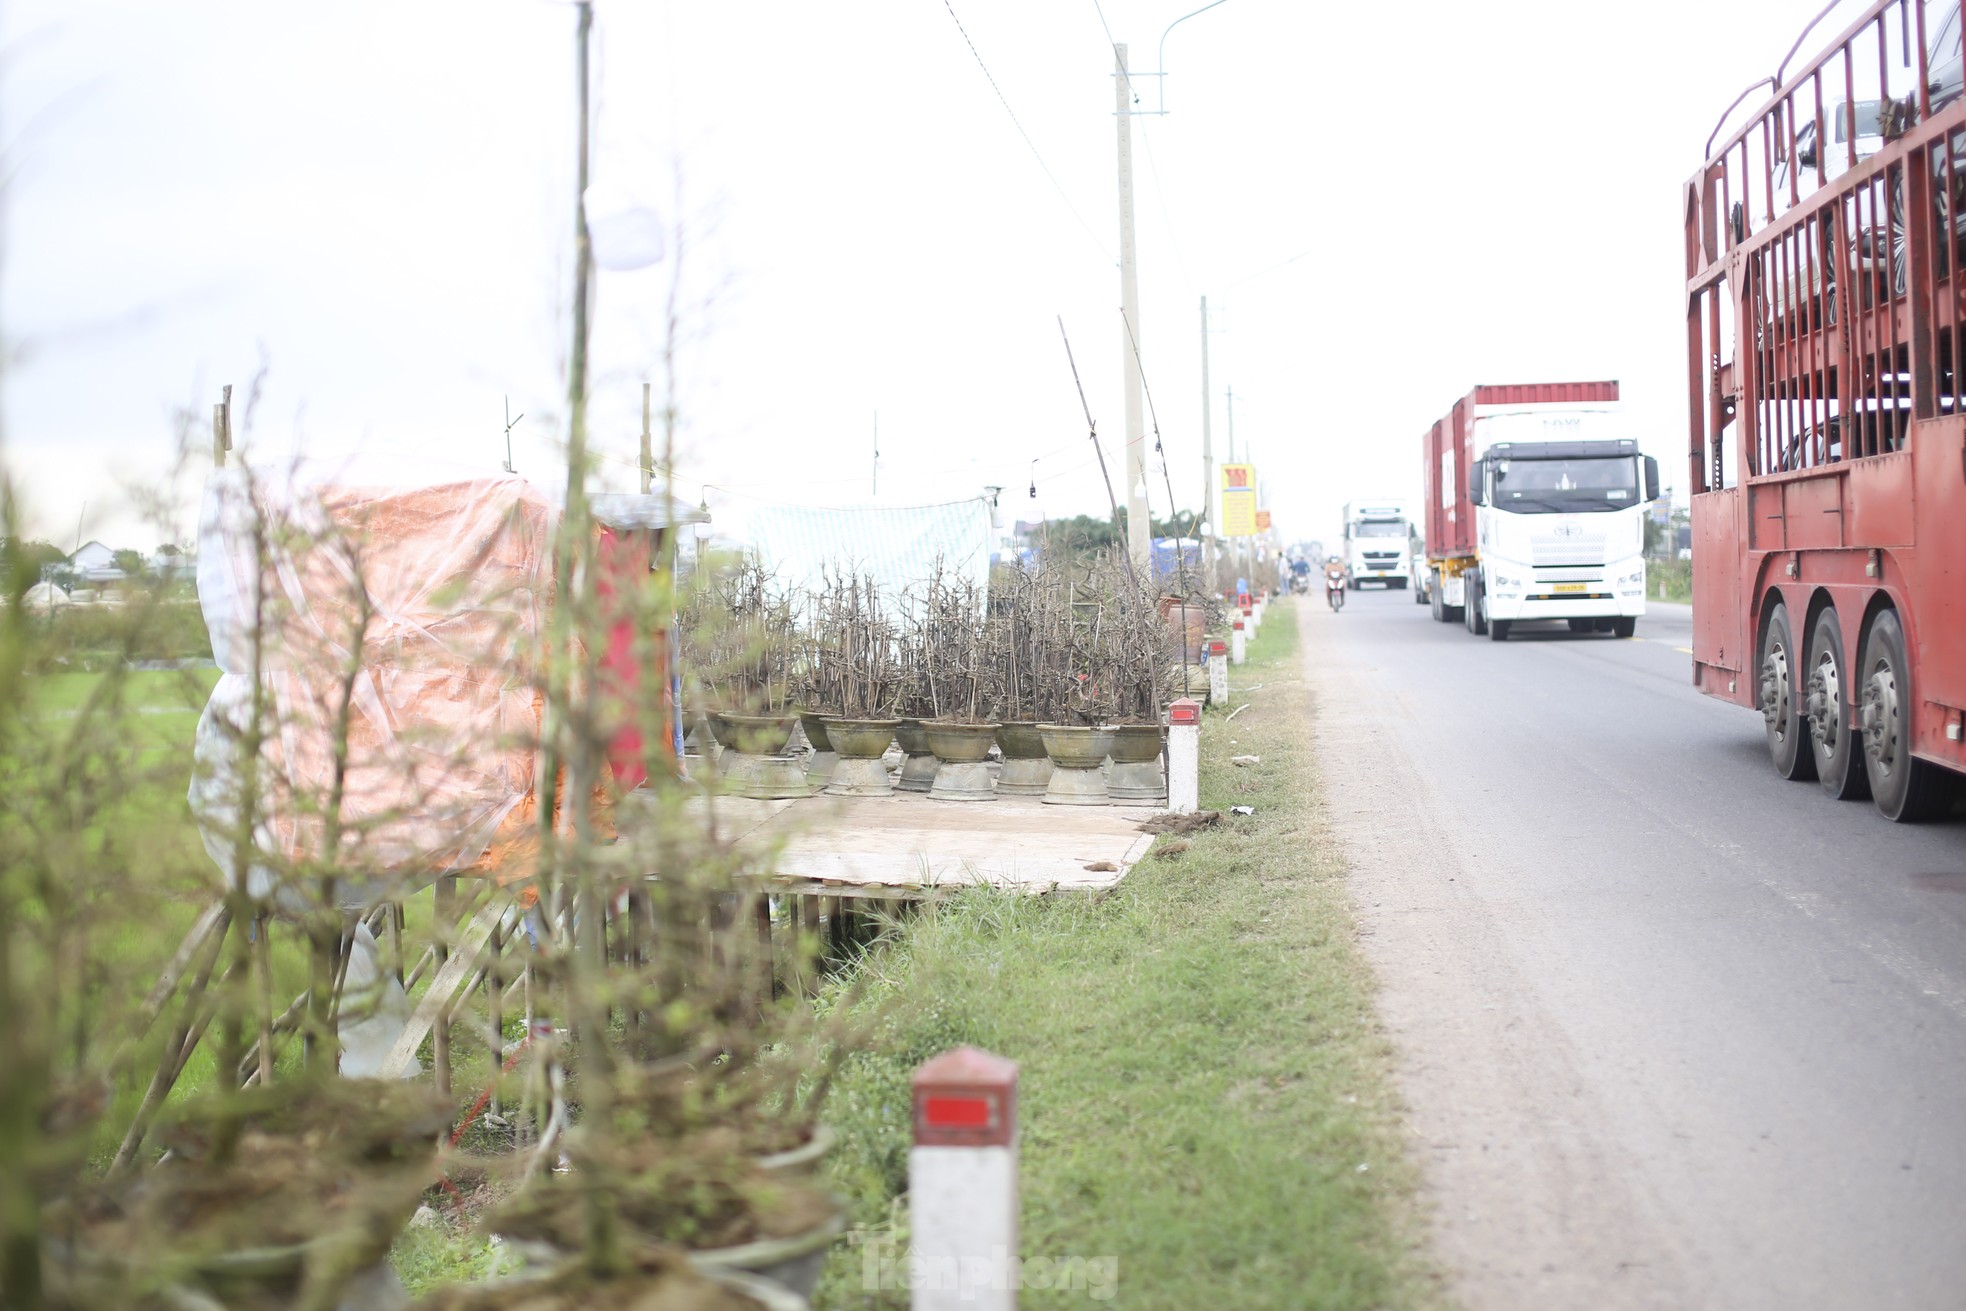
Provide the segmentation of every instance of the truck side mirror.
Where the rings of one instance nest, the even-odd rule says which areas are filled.
[[[1486,460],[1477,460],[1470,464],[1468,475],[1468,498],[1470,503],[1478,505],[1483,503],[1482,486]]]
[[[1660,498],[1660,483],[1659,466],[1656,457],[1646,456],[1643,461],[1644,465],[1645,501],[1650,502]]]

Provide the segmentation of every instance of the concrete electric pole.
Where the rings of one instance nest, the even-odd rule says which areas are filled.
[[[1115,42],[1116,69],[1115,78],[1117,128],[1122,314],[1121,343],[1124,369],[1125,461],[1128,514],[1128,551],[1139,569],[1151,569],[1151,529],[1145,489],[1145,459],[1140,350],[1141,329],[1137,284],[1131,144],[1131,88],[1127,65],[1127,46]]]
[[[1215,480],[1213,472],[1211,421],[1212,402],[1208,366],[1208,317],[1207,300],[1204,295],[1200,300],[1201,324],[1201,386],[1203,403],[1202,416],[1202,454],[1204,469],[1204,494],[1201,505],[1203,521],[1206,526],[1203,542],[1205,573],[1212,583],[1215,561],[1215,540],[1219,523],[1215,508]]]

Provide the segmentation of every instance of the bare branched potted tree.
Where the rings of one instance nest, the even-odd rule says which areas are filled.
[[[984,592],[971,580],[952,581],[939,570],[922,606],[919,639],[934,717],[924,723],[927,746],[939,763],[928,795],[934,800],[987,801],[996,799],[995,784],[986,759],[994,743],[997,725],[991,716],[1000,701],[996,664],[986,641]]]
[[[1002,721],[995,736],[1004,762],[996,783],[999,796],[1044,796],[1053,770],[1040,733],[1039,723],[1056,721],[1061,715],[1059,693],[1066,677],[1062,662],[1066,626],[1050,565],[1042,562],[1034,568],[1013,567],[1000,570],[994,580],[989,646],[1002,699]]]
[[[894,785],[881,761],[900,723],[894,713],[900,682],[895,629],[872,577],[831,578],[813,601],[810,629],[811,656],[807,708],[819,711],[823,729],[838,760],[825,791],[830,795],[891,796]]]
[[[709,717],[719,741],[732,751],[722,763],[731,789],[744,796],[770,800],[811,794],[799,762],[790,753],[791,737],[799,721],[792,703],[793,676],[798,652],[798,634],[791,599],[776,587],[764,567],[749,560],[714,584],[719,595],[715,627],[706,646],[712,663],[704,675],[713,682],[717,707]]]

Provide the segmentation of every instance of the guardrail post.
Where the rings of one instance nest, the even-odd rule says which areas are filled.
[[[914,1145],[910,1153],[911,1311],[1015,1311],[1018,1280],[1017,1064],[972,1047],[960,1047],[925,1062],[913,1075]]]
[[[1233,623],[1231,638],[1231,663],[1238,666],[1242,665],[1245,660],[1246,634],[1244,617],[1238,616]]]
[[[1182,697],[1170,703],[1167,715],[1168,808],[1174,813],[1187,814],[1198,811],[1198,760],[1201,707],[1193,698]]]
[[[1224,705],[1228,698],[1228,644],[1220,640],[1211,640],[1208,650],[1209,699],[1212,704]]]

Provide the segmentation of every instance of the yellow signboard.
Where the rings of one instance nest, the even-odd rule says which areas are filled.
[[[1224,464],[1221,468],[1221,512],[1220,533],[1228,537],[1244,537],[1256,535],[1258,531],[1257,480],[1252,464]]]

